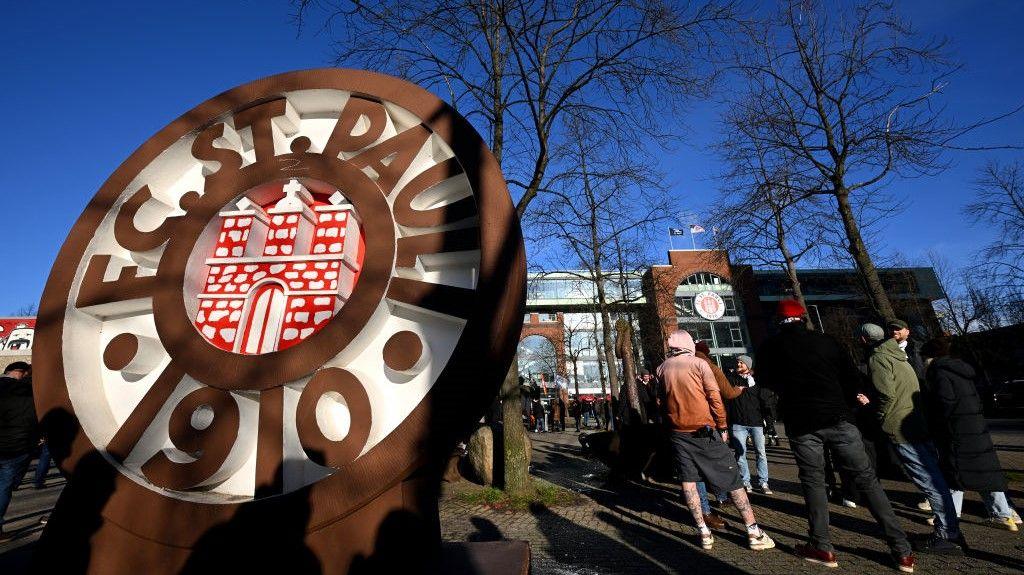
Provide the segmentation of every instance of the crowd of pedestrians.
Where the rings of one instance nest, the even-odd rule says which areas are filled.
[[[1006,480],[985,422],[974,369],[959,356],[949,336],[920,342],[901,319],[861,326],[857,334],[864,348],[864,362],[859,366],[836,338],[806,326],[806,310],[794,299],[779,302],[777,331],[760,345],[755,357],[739,356],[736,369],[727,375],[708,354],[707,346],[682,329],[669,335],[667,357],[653,376],[645,371],[636,379],[634,392],[624,383],[616,412],[622,448],[628,459],[639,460],[640,477],[645,478],[661,452],[669,455],[703,549],[714,547],[713,531],[726,525],[712,508],[729,501],[743,518],[751,550],[773,549],[774,542],[758,523],[748,493],[772,494],[766,445],[780,445],[775,422],[783,422],[796,463],[808,524],[808,539],[794,551],[805,560],[830,567],[840,565],[829,534],[829,500],[834,499],[849,507],[867,506],[890,550],[894,568],[912,574],[916,563],[915,553],[960,555],[968,546],[959,526],[964,490],[979,492],[993,526],[1016,532],[1022,522],[1006,494]],[[877,476],[877,451],[893,452],[893,460],[925,499],[919,507],[932,512],[933,532],[926,537],[907,537]],[[639,433],[636,421],[661,430],[653,435]],[[756,464],[751,470],[748,451]]]

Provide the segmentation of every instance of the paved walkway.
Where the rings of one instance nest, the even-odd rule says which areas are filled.
[[[803,542],[807,528],[795,463],[784,439],[782,448],[768,448],[774,496],[752,495],[759,521],[779,546],[774,550],[755,552],[747,550],[741,519],[731,507],[721,512],[731,524],[728,533],[717,535],[715,548],[707,553],[694,543],[695,531],[676,486],[660,484],[613,487],[605,486],[606,468],[583,455],[575,432],[532,434],[534,448],[532,474],[585,495],[582,506],[538,509],[516,514],[466,505],[449,496],[442,503],[442,530],[446,540],[479,541],[507,538],[529,540],[533,551],[534,574],[581,575],[672,573],[822,573],[835,571],[805,562],[793,555],[793,545]],[[1024,571],[1024,531],[1015,534],[984,525],[978,515],[983,512],[977,494],[968,494],[962,528],[973,549],[966,557],[919,556],[917,574],[955,573],[1018,574]],[[883,541],[874,535],[877,527],[866,508],[849,509],[832,505],[832,540],[837,549],[842,573],[895,573]],[[1015,478],[1010,495],[1024,507],[1024,421],[993,424],[994,435],[1005,468]],[[909,483],[883,482],[907,533],[929,533],[925,515],[914,507],[920,498]]]
[[[795,465],[787,447],[768,449],[774,496],[752,495],[759,521],[779,544],[775,550],[754,553],[745,548],[745,534],[732,527],[726,535],[718,535],[714,551],[705,552],[694,544],[694,531],[676,486],[659,484],[610,488],[605,485],[606,467],[582,455],[576,433],[533,434],[533,474],[583,494],[583,504],[574,507],[538,508],[522,513],[509,513],[469,506],[447,496],[442,502],[441,520],[445,540],[482,541],[507,538],[531,541],[534,575],[604,575],[666,573],[726,573],[815,574],[836,572],[804,562],[792,555],[792,546],[802,541],[806,530]],[[968,494],[962,529],[975,549],[965,558],[921,557],[917,573],[953,573],[1018,574],[1024,571],[1024,532],[1013,534],[980,523],[981,506],[976,494]],[[32,547],[43,527],[38,521],[50,511],[65,482],[52,468],[45,490],[31,488],[32,469],[15,494],[5,527],[20,534],[14,541],[0,544],[0,575],[23,573]],[[886,546],[874,536],[875,526],[866,509],[848,509],[832,505],[833,540],[839,551],[841,573],[895,573],[887,562]],[[993,434],[1005,469],[1015,478],[1010,494],[1024,508],[1024,420],[992,422]],[[883,482],[907,531],[926,534],[925,515],[914,507],[919,498],[909,483]],[[727,509],[723,513],[735,527],[742,525],[736,513]]]

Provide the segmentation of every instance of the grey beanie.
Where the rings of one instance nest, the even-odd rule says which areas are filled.
[[[746,355],[741,355],[737,357],[737,361],[742,363],[746,365],[748,369],[753,369],[753,360],[750,356]]]
[[[886,334],[883,328],[878,325],[871,323],[866,323],[860,326],[859,334],[870,342],[877,342],[882,341],[886,338]]]

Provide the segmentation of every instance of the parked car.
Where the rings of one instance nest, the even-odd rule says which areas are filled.
[[[1006,381],[998,385],[996,389],[992,395],[993,399],[993,407],[995,412],[1002,412],[1024,408],[1024,379],[1016,379]]]

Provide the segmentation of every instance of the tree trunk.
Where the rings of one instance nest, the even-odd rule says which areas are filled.
[[[572,360],[573,364],[573,370],[575,394],[575,402],[576,408],[574,414],[575,425],[578,431],[580,428],[580,421],[582,408],[580,400],[580,394],[578,382],[578,357],[574,357]]]
[[[795,298],[807,312],[806,328],[810,330],[814,330],[815,326],[810,317],[809,310],[805,300],[797,273],[796,262],[786,242],[786,234],[782,219],[782,207],[773,207],[773,213],[776,230],[776,237],[780,251],[784,259],[786,272]]]
[[[602,348],[604,357],[608,367],[608,378],[612,396],[617,400],[619,395],[619,385],[617,365],[614,347],[614,340],[610,317],[605,299],[606,298],[602,280],[598,280],[597,284],[602,333]]]
[[[616,353],[621,359],[623,363],[623,388],[626,394],[625,398],[619,397],[620,404],[624,400],[638,414],[641,410],[637,388],[637,378],[633,356],[631,332],[631,326],[624,318],[619,318],[616,323]]]
[[[579,396],[580,394],[578,382],[578,358],[575,358],[572,360],[573,364],[573,371],[575,392],[577,401],[579,401]]]
[[[528,484],[529,454],[526,449],[525,434],[522,423],[522,405],[518,375],[518,356],[512,363],[501,388],[501,396],[503,415],[502,446],[502,473],[497,478],[506,492],[519,492],[525,489]]]
[[[809,330],[815,330],[815,325],[810,316],[809,309],[804,296],[802,292],[802,288],[798,277],[796,265],[787,247],[783,243],[780,247],[782,248],[782,252],[785,262],[785,269],[795,298],[807,312],[807,318],[806,325]],[[824,326],[817,326],[823,328]]]
[[[868,299],[877,313],[886,321],[896,317],[890,300],[882,284],[876,268],[869,254],[859,229],[853,209],[849,201],[848,191],[840,188],[836,194],[839,213],[841,217],[849,244],[849,250],[856,264],[864,283]]]
[[[597,360],[600,381],[601,383],[601,398],[604,399],[607,394],[606,379],[606,369],[605,371],[606,363],[602,359],[600,349],[601,344],[597,341],[596,334],[594,340],[594,346],[596,351],[598,351]]]

